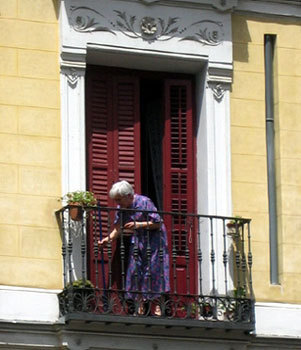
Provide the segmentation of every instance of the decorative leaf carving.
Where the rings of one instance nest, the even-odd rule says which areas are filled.
[[[180,40],[191,40],[204,44],[212,46],[215,46],[219,44],[221,40],[220,38],[222,35],[222,28],[223,24],[221,22],[217,22],[210,20],[203,20],[194,23],[189,27],[198,27],[198,30],[196,31],[194,35],[185,36],[185,37]]]
[[[99,20],[96,20],[95,16],[100,17],[101,17],[103,22],[105,21],[105,17],[100,13],[95,10],[91,9],[87,7],[72,7],[70,8],[71,12],[71,21],[73,29],[79,32],[89,32],[100,31],[109,32],[115,35],[115,33],[102,23],[101,24]]]
[[[136,16],[131,16],[130,19],[130,25],[133,26],[136,20]]]
[[[222,23],[209,20],[203,20],[193,23],[189,26],[181,28],[178,24],[180,17],[169,17],[167,21],[161,17],[157,18],[146,16],[138,20],[135,15],[129,15],[124,11],[114,10],[117,16],[116,20],[108,20],[104,15],[97,11],[86,7],[71,7],[71,21],[73,29],[79,32],[91,32],[98,31],[109,32],[116,35],[116,33],[111,27],[119,29],[122,34],[132,38],[139,38],[149,42],[158,41],[167,41],[175,38],[177,34],[181,34],[188,32],[186,36],[177,39],[181,41],[189,40],[206,45],[215,46],[220,44],[223,33],[222,27]]]

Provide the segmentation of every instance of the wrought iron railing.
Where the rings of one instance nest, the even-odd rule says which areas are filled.
[[[250,219],[168,212],[159,212],[161,222],[157,233],[163,241],[163,223],[167,230],[169,258],[169,276],[170,288],[159,292],[152,290],[153,276],[149,272],[153,261],[151,242],[153,232],[146,227],[144,230],[135,230],[130,236],[123,227],[123,216],[132,212],[128,209],[119,213],[121,219],[120,238],[114,242],[108,242],[107,246],[100,247],[98,241],[110,233],[114,224],[114,219],[119,209],[105,207],[86,207],[82,209],[82,215],[73,220],[71,216],[71,210],[75,206],[66,206],[56,213],[62,236],[62,247],[64,290],[59,294],[60,312],[62,316],[80,312],[101,316],[105,315],[146,318],[158,317],[162,319],[183,319],[195,322],[221,322],[228,325],[244,326],[249,329],[253,329],[254,319],[254,297],[252,287],[252,263]],[[139,261],[147,265],[146,271],[147,291],[139,286]],[[161,267],[157,274],[158,279],[164,278],[164,250],[161,243],[158,251]],[[128,264],[131,258],[137,269],[132,272],[132,280],[138,283],[128,284],[129,279]],[[139,235],[144,235],[144,251],[140,246]],[[148,220],[152,212],[142,212]],[[139,256],[143,251],[145,256]]]

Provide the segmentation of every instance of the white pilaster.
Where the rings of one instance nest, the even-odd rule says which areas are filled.
[[[84,56],[84,61],[63,61],[61,67],[61,98],[62,130],[62,190],[63,194],[73,190],[86,190],[86,185],[85,132],[85,69],[86,65]]]
[[[209,61],[209,67],[206,72],[206,77],[199,77],[199,80],[205,80],[205,91],[204,96],[200,104],[201,108],[197,108],[200,122],[199,122],[197,142],[198,156],[198,212],[202,214],[222,216],[231,216],[232,212],[231,201],[231,165],[230,132],[230,89],[232,69],[227,65],[217,67],[211,66]],[[223,262],[224,244],[224,231],[223,220],[215,220],[211,222],[204,219],[201,225],[201,250],[211,252],[214,256],[208,255],[208,259],[202,262],[204,284],[208,289],[203,293],[213,293],[217,290],[219,294],[224,294],[226,291],[225,279],[227,283],[228,292],[232,287],[232,278],[229,268],[226,276]],[[230,242],[227,242],[226,249],[228,254],[228,260],[230,253]],[[197,93],[201,97],[201,92]],[[201,82],[198,86],[202,86]]]

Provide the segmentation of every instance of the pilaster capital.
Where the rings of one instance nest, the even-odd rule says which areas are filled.
[[[232,69],[232,65],[225,66],[223,65],[211,65],[209,64],[208,70],[207,81],[207,85],[212,91],[214,97],[216,101],[220,102],[223,98],[225,94],[226,91],[230,89],[230,86],[232,82],[232,76],[233,74]]]
[[[63,46],[61,53],[61,59],[60,63],[62,69],[65,68],[86,69],[86,64],[87,54],[86,49],[78,49],[73,47],[71,48],[64,48]]]
[[[74,53],[62,52],[61,57],[61,73],[66,75],[69,85],[74,88],[77,84],[80,78],[81,77],[85,75],[86,67],[86,53]]]

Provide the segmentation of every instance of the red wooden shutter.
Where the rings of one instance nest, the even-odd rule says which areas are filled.
[[[195,145],[193,127],[192,94],[191,80],[167,80],[165,83],[165,121],[164,144],[164,204],[165,210],[175,212],[195,213],[195,167],[194,163],[195,155]],[[169,246],[176,247],[177,256],[176,260],[177,286],[173,285],[174,290],[178,293],[195,293],[197,288],[195,276],[196,271],[195,250],[195,234],[192,230],[191,222],[183,216],[173,221],[175,222],[168,221]],[[189,265],[184,257],[189,250]],[[190,279],[187,283],[187,275]]]
[[[139,107],[139,83],[137,78],[128,76],[122,76],[109,72],[102,71],[98,69],[92,69],[87,71],[87,156],[88,188],[95,193],[100,200],[102,206],[113,205],[108,198],[109,191],[113,183],[121,179],[126,180],[132,184],[137,192],[140,192],[140,130]]]
[[[114,101],[114,136],[114,165],[115,179],[127,180],[134,188],[137,193],[140,193],[141,186],[140,181],[140,128],[139,83],[138,78],[123,76],[116,76],[113,87]]]
[[[114,180],[114,158],[113,147],[114,143],[113,136],[114,136],[113,129],[114,125],[112,115],[112,109],[111,82],[106,73],[101,74],[94,70],[87,70],[87,121],[86,125],[87,129],[87,168],[88,188],[95,193],[97,197],[100,201],[102,206],[108,206],[108,194],[111,184]]]
[[[87,169],[88,189],[94,192],[103,207],[116,205],[109,197],[109,191],[113,183],[119,180],[126,180],[132,184],[137,192],[140,192],[140,140],[139,97],[139,87],[137,78],[129,76],[124,76],[118,75],[116,71],[104,70],[94,67],[87,70],[87,94],[86,98],[87,116],[86,124],[87,128],[86,138],[87,148]],[[93,253],[93,244],[95,240],[94,235],[100,233],[95,231],[95,227],[90,227],[88,240],[89,246],[89,264],[91,279],[95,272],[95,259]],[[102,211],[102,232],[105,237],[108,233],[108,224],[109,220],[107,211]],[[112,222],[115,214],[110,215],[110,222]],[[97,271],[102,271],[99,266]],[[100,280],[99,285],[103,282]]]

